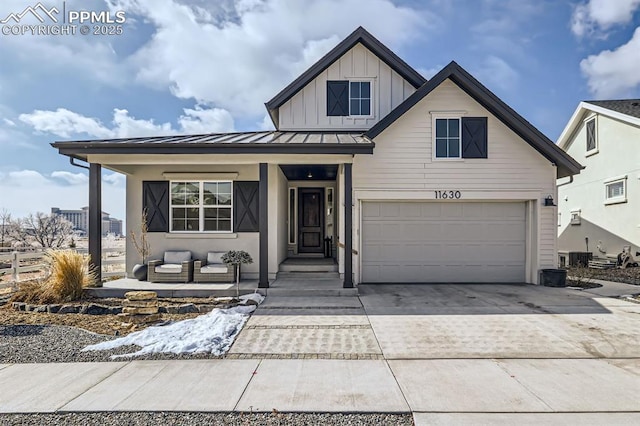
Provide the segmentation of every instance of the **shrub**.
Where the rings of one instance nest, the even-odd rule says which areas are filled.
[[[96,280],[96,275],[89,267],[89,256],[81,254],[73,250],[50,250],[45,253],[45,260],[49,268],[49,274],[44,280],[21,283],[18,290],[11,300],[32,303],[55,303],[66,302],[80,299],[84,288],[94,284]]]

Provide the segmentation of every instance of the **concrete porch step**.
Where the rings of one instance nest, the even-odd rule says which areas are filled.
[[[302,280],[313,279],[317,279],[336,280],[340,278],[337,271],[310,272],[292,271],[281,271],[276,274],[277,279]]]
[[[316,272],[338,272],[338,265],[334,263],[324,264],[318,264],[310,263],[306,264],[300,263],[288,263],[284,262],[280,264],[279,271],[282,272],[303,272],[307,273]]]
[[[334,297],[358,297],[358,292],[357,288],[342,288],[320,289],[298,288],[293,287],[279,288],[278,287],[266,289],[267,297],[299,297],[304,298],[309,297],[313,298]]]

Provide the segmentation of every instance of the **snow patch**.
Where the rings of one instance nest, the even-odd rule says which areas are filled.
[[[137,332],[132,333],[124,337],[88,346],[81,351],[93,351],[108,350],[129,345],[136,345],[142,347],[140,351],[121,355],[111,355],[111,359],[127,357],[133,357],[155,353],[172,353],[177,354],[210,353],[218,356],[226,353],[248,319],[249,315],[257,308],[255,305],[241,306],[225,309],[214,309],[208,314],[162,326],[153,326]],[[260,304],[265,297],[249,295],[246,299],[253,300],[255,304]]]

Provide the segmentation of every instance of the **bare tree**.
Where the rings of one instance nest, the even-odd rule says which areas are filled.
[[[55,214],[48,215],[40,212],[34,214],[30,214],[25,218],[15,220],[11,221],[9,228],[9,235],[15,241],[27,245],[31,245],[35,244],[45,248],[59,248],[63,246],[72,235],[73,228],[73,224],[59,215]]]
[[[0,212],[0,248],[5,246],[5,241],[8,241],[9,231],[10,225],[12,220],[11,215],[4,207]]]

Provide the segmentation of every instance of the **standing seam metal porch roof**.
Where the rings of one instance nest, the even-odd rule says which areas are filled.
[[[86,155],[91,154],[263,154],[271,153],[276,154],[373,154],[374,142],[360,132],[295,132],[264,131],[258,132],[215,133],[211,134],[162,136],[131,138],[58,141],[50,144],[62,154],[86,160]]]

